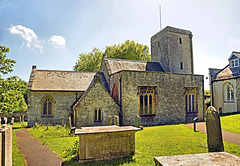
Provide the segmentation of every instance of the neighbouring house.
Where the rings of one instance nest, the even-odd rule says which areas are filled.
[[[193,66],[192,34],[190,31],[171,27],[168,26],[156,34],[151,39],[151,62],[113,59],[103,57],[99,72],[64,71],[50,70],[39,70],[34,66],[29,80],[28,125],[33,126],[37,120],[38,122],[60,124],[63,116],[66,122],[70,116],[75,127],[90,126],[107,125],[109,116],[119,115],[119,125],[134,125],[137,114],[141,119],[140,124],[145,126],[167,124],[173,124],[192,121],[197,116],[203,120],[204,108],[204,86],[203,75],[194,75]]]
[[[228,59],[228,65],[222,69],[218,69],[210,68],[209,71],[209,75],[211,98],[212,105],[217,109],[219,113],[226,113],[239,112],[240,110],[240,96],[239,98],[240,93],[239,89],[240,87],[240,68],[239,64],[240,52],[237,52],[233,51]]]

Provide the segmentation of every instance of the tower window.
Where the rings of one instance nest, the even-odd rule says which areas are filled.
[[[158,47],[160,47],[160,42],[158,40]]]
[[[183,63],[181,61],[180,65],[180,69],[183,70]]]
[[[179,38],[179,43],[182,44],[182,38]]]

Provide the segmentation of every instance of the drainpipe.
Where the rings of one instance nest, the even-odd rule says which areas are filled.
[[[122,78],[121,76],[119,80],[120,86],[120,107],[119,120],[119,125],[122,126],[123,124],[123,118],[122,105]]]

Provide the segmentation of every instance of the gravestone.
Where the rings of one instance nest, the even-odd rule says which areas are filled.
[[[207,135],[208,151],[211,152],[223,152],[224,150],[222,135],[221,125],[220,120],[220,118],[216,110],[213,106],[209,106],[206,112],[206,123]]]
[[[22,116],[22,121],[24,124],[24,115],[20,115]]]
[[[138,114],[135,118],[135,127],[139,128],[140,126],[140,118]]]
[[[14,117],[12,117],[10,124],[11,125],[13,125],[14,121]]]
[[[4,117],[4,123],[6,126],[7,122],[7,117]]]
[[[22,118],[23,117],[19,116],[19,122],[22,123]]]
[[[0,129],[1,127],[1,116],[0,118]]]
[[[35,121],[35,126],[39,125],[38,124],[38,121],[36,116]]]
[[[113,117],[109,115],[108,118],[108,125],[113,125],[113,123],[111,122],[113,122],[112,118]]]
[[[71,130],[72,126],[71,121],[71,117],[69,117],[69,127]]]
[[[62,115],[62,126],[64,126],[64,115]]]
[[[114,125],[119,126],[119,116],[115,115],[114,116]]]

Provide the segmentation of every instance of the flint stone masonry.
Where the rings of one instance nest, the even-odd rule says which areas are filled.
[[[240,157],[224,152],[215,152],[213,153],[205,153],[197,154],[181,155],[169,156],[155,157],[154,159],[156,166],[221,166],[236,166],[240,165]]]
[[[207,135],[208,151],[211,152],[220,152],[224,151],[223,141],[222,136],[222,132],[221,127],[220,118],[216,110],[213,106],[211,106],[207,109],[206,116],[206,123]]]
[[[110,81],[112,84],[110,88],[112,90],[114,84],[120,87],[119,81],[120,77],[122,80],[122,90],[119,90],[122,97],[123,125],[134,125],[136,115],[140,115],[139,108],[139,103],[138,86],[151,86],[156,87],[155,101],[156,103],[155,114],[146,116],[141,116],[141,120],[140,125],[147,126],[167,124],[173,124],[186,122],[185,97],[184,93],[186,87],[197,87],[197,106],[198,112],[196,115],[203,121],[204,108],[203,101],[203,75],[178,74],[155,72],[128,71],[122,71],[111,75]]]
[[[32,126],[35,125],[36,119],[36,117],[39,123],[41,122],[45,124],[49,124],[50,122],[55,125],[56,124],[61,124],[62,122],[62,115],[64,115],[64,121],[68,122],[68,118],[71,114],[71,112],[72,104],[78,100],[75,98],[79,98],[83,93],[84,92],[41,92],[33,91],[29,94],[28,99],[28,105],[29,109],[28,114],[28,126]],[[44,96],[50,96],[52,97],[54,101],[53,106],[53,116],[49,118],[50,117],[43,117],[41,114],[42,110],[41,109],[41,101]]]
[[[139,131],[141,129],[130,126],[118,127],[120,126],[102,126],[100,127],[81,127],[83,128],[75,130],[75,135],[79,135],[79,158],[80,162],[84,162],[93,160],[105,160],[115,158],[119,158],[134,155],[135,151],[135,132]]]

